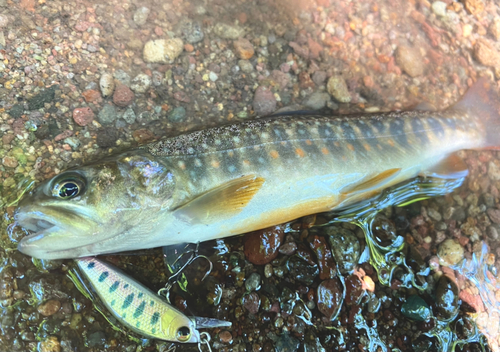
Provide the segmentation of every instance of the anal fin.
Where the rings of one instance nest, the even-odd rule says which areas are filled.
[[[455,179],[462,178],[468,175],[468,170],[467,166],[462,159],[455,153],[449,155],[432,168],[421,173],[421,175],[431,177],[441,178],[446,179]]]
[[[379,173],[373,176],[368,179],[365,179],[358,183],[353,186],[350,186],[346,189],[342,191],[341,196],[344,198],[357,194],[373,191],[383,188],[388,185],[390,181],[394,179],[400,172],[402,168],[392,168]]]
[[[175,210],[174,215],[192,223],[197,223],[206,224],[221,220],[227,219],[236,215],[246,206],[260,189],[264,183],[265,179],[254,175],[247,175],[228,182],[204,193]]]

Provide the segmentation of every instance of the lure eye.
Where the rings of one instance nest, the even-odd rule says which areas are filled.
[[[66,177],[62,179],[53,186],[52,192],[53,196],[60,198],[65,200],[74,198],[81,194],[84,190],[85,183],[78,177]]]
[[[177,339],[181,342],[185,342],[189,340],[191,336],[191,330],[189,329],[190,328],[185,326],[180,328],[177,331]]]

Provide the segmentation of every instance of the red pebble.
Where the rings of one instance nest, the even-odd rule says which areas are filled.
[[[113,95],[113,100],[114,104],[120,107],[126,107],[132,103],[135,98],[135,96],[131,89],[125,85],[121,84],[117,86]]]
[[[247,259],[254,264],[259,265],[263,265],[270,262],[278,256],[278,250],[284,238],[284,233],[283,226],[281,225],[253,232],[247,235],[246,236],[244,244],[244,252]]]
[[[76,108],[73,112],[73,118],[76,123],[80,126],[85,126],[91,122],[92,122],[94,118],[94,114],[92,110],[88,107],[83,107],[85,108]]]

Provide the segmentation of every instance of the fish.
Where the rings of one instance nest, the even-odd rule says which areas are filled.
[[[14,214],[16,223],[32,233],[19,242],[18,249],[24,254],[43,259],[62,259],[212,240],[254,231],[316,213],[335,211],[370,198],[389,187],[417,176],[457,179],[467,175],[467,168],[456,152],[465,149],[493,149],[499,146],[500,118],[500,99],[493,85],[486,77],[477,81],[457,103],[443,110],[430,110],[423,106],[411,111],[326,116],[285,114],[225,125],[187,133],[154,142],[87,165],[69,169],[43,182],[21,200]]]
[[[77,266],[87,279],[101,301],[108,310],[120,323],[136,333],[145,337],[181,343],[202,343],[203,339],[197,329],[203,327],[212,327],[231,326],[230,322],[201,317],[189,317],[168,303],[157,294],[109,263],[92,257],[76,259]]]

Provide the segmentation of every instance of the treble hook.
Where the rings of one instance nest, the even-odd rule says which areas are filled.
[[[172,265],[174,265],[186,254],[191,254],[190,258],[174,273],[169,277],[165,286],[158,291],[158,295],[165,297],[170,304],[169,295],[170,291],[174,284],[178,282],[178,279],[185,269],[195,261],[201,258],[207,260],[209,264],[209,267],[201,281],[205,280],[206,277],[212,272],[213,268],[213,264],[209,258],[204,255],[198,254],[199,246],[199,241],[194,250],[190,250],[182,254],[176,259]]]

